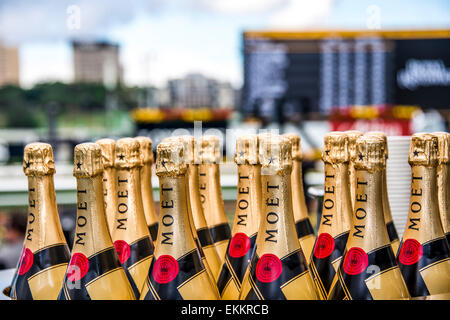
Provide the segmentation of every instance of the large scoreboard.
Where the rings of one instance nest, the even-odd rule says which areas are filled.
[[[333,31],[244,31],[243,36],[244,78],[242,112],[245,117],[265,118],[274,121],[281,121],[311,114],[328,115],[332,110],[357,105],[411,105],[426,109],[450,109],[450,30],[371,30],[355,31],[347,30]]]

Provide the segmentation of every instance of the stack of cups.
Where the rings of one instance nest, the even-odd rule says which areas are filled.
[[[411,136],[388,136],[388,158],[386,166],[388,195],[393,221],[400,239],[402,238],[409,210],[411,175],[411,169],[408,160]]]

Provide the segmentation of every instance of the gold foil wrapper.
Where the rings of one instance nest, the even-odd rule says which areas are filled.
[[[178,136],[170,137],[163,139],[163,142],[181,143],[183,146],[183,157],[186,164],[191,164],[195,163],[194,160],[194,137],[189,135],[185,135],[181,136]],[[197,155],[196,159],[199,160],[198,158],[199,156],[197,151],[196,155]]]
[[[335,131],[329,133],[325,135],[324,140],[324,149],[322,153],[322,158],[324,162],[333,163],[342,163],[349,162],[350,158],[349,149],[349,141],[346,133],[342,132]]]
[[[410,148],[409,153],[409,161],[410,165],[437,166],[438,160],[438,138],[432,134],[424,133],[415,133],[411,138]]]
[[[161,177],[165,176],[170,177],[182,175],[186,174],[187,166],[184,155],[184,145],[180,139],[170,139],[161,142],[157,147],[156,174],[157,176]]]
[[[359,131],[355,130],[350,130],[343,132],[347,135],[349,144],[348,146],[350,158],[350,160],[354,160],[356,156],[356,141],[359,137],[363,135],[363,133]]]
[[[46,143],[41,143],[32,143],[25,146],[24,153],[23,168],[25,175],[29,176],[36,175],[47,175],[55,173],[55,167],[54,162],[53,151],[51,145]]]
[[[148,137],[142,136],[138,136],[138,137],[133,138],[139,142],[140,148],[141,159],[144,165],[145,164],[153,164],[154,158],[153,153],[152,140]]]
[[[117,141],[115,147],[115,164],[116,168],[120,169],[124,169],[138,167],[142,167],[142,162],[140,154],[140,144],[136,139],[132,138],[122,138]]]
[[[450,164],[450,134],[446,132],[434,132],[433,135],[437,137],[438,141],[438,153],[439,155],[438,160],[439,164]]]
[[[115,149],[115,141],[112,139],[104,138],[106,139],[101,139],[96,141],[95,143],[99,145],[101,149],[102,155],[102,160],[104,168],[114,167]]]
[[[259,164],[258,147],[259,149],[258,136],[256,135],[245,135],[239,136],[236,140],[235,163],[239,165],[242,164],[247,164],[254,165]]]
[[[293,160],[302,161],[303,158],[302,153],[301,144],[301,140],[300,136],[296,134],[292,134],[288,133],[289,134],[284,134],[283,136],[289,139],[292,145],[292,158]]]
[[[221,159],[221,145],[220,141],[218,137],[213,135],[205,135],[200,138],[201,143],[201,147],[200,156],[203,163],[208,164],[206,163],[213,164],[219,164]]]
[[[388,151],[387,135],[384,132],[380,131],[371,131],[367,133],[364,135],[369,136],[376,136],[381,138],[382,139],[383,139],[384,143],[385,147],[384,145],[385,153],[384,151],[385,157],[387,160],[389,156]]]
[[[384,140],[378,136],[365,136],[358,137],[356,144],[356,157],[354,161],[356,169],[360,169],[370,171],[378,170],[382,170],[386,167],[385,144]]]
[[[84,143],[76,146],[74,152],[74,164],[73,175],[78,178],[82,178],[93,177],[99,174],[103,173],[102,153],[101,149],[99,145],[95,143]]]
[[[259,157],[262,169],[261,174],[263,175],[280,174],[278,175],[290,174],[292,167],[292,148],[290,140],[283,136],[266,133],[259,135]]]

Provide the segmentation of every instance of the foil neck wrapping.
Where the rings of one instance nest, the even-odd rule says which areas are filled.
[[[162,177],[173,177],[182,175],[186,175],[187,165],[184,155],[184,146],[180,139],[176,140],[167,139],[162,141],[157,147],[156,174],[157,176]]]
[[[356,146],[356,157],[354,161],[355,168],[370,171],[380,170],[384,170],[386,166],[385,148],[385,144],[383,139],[378,136],[362,136],[357,139]]]
[[[259,141],[257,135],[251,134],[253,135],[247,135],[239,136],[236,140],[236,144],[235,163],[239,165],[242,164],[247,164],[254,165],[259,164],[259,154],[258,156],[259,148]]]
[[[114,167],[115,149],[115,141],[112,139],[104,138],[106,139],[101,139],[96,141],[96,143],[100,146],[102,155],[102,160],[104,168]]]
[[[199,151],[201,160],[202,163],[209,164],[219,164],[221,159],[221,145],[220,141],[218,137],[213,135],[205,135],[200,138],[201,144],[201,150]]]
[[[439,153],[438,159],[438,163],[441,164],[450,164],[450,134],[446,132],[436,132],[432,134],[437,137],[438,141],[438,155]]]
[[[32,143],[27,145],[24,150],[23,170],[26,176],[41,175],[49,175],[55,173],[55,169],[53,151],[51,145],[46,143]]]
[[[136,139],[132,138],[122,138],[117,141],[115,147],[115,167],[119,169],[128,169],[142,166],[142,162],[140,154],[140,144]]]
[[[434,135],[426,133],[415,133],[411,138],[409,153],[409,161],[410,165],[436,166],[438,162],[438,138]]]
[[[290,140],[287,138],[279,135],[265,134],[259,134],[259,158],[261,165],[261,174],[266,175],[277,174],[281,175],[290,174],[292,167],[292,148]]]
[[[103,173],[102,151],[99,145],[95,143],[84,143],[76,146],[74,152],[74,164],[73,175],[78,178],[82,178],[93,177]]]
[[[152,140],[148,137],[142,136],[134,137],[136,141],[137,140],[140,146],[140,151],[141,159],[143,164],[153,164],[154,160],[153,151]]]
[[[326,134],[324,138],[324,149],[322,153],[322,158],[324,162],[333,163],[342,163],[349,162],[350,158],[349,149],[349,141],[347,135],[343,132],[331,132]]]
[[[302,151],[301,146],[301,139],[299,135],[295,134],[284,134],[283,136],[289,139],[292,145],[292,158],[293,160],[302,161],[303,159]]]

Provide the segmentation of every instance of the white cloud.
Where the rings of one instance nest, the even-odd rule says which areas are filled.
[[[246,14],[259,13],[266,12],[282,4],[286,0],[195,0],[195,4],[205,9],[210,10],[216,12],[230,14]]]
[[[272,14],[269,20],[269,26],[273,28],[287,28],[310,27],[320,27],[325,25],[327,18],[331,13],[331,11],[333,0],[289,0],[287,4]]]

